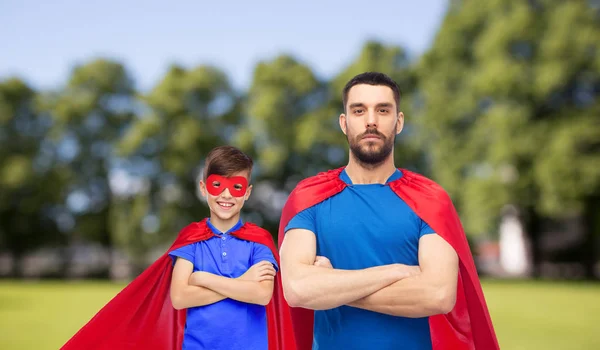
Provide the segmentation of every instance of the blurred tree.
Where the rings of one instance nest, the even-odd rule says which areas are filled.
[[[24,254],[43,245],[58,244],[63,239],[53,218],[52,209],[60,202],[61,190],[64,185],[64,177],[60,167],[52,167],[52,150],[46,144],[46,138],[51,125],[51,120],[37,112],[35,106],[36,92],[19,79],[8,79],[0,83],[0,251],[8,251],[13,257],[12,277],[22,275],[22,258]]]
[[[58,153],[58,163],[67,166],[70,172],[68,180],[69,185],[65,192],[66,202],[59,215],[71,218],[62,222],[62,229],[69,232],[70,241],[69,248],[74,244],[85,240],[98,242],[108,248],[112,248],[113,244],[111,233],[110,213],[113,194],[110,185],[111,173],[118,164],[113,145],[125,133],[132,121],[136,109],[133,83],[125,68],[119,63],[103,59],[98,59],[74,68],[65,88],[44,97],[43,107],[53,116],[52,131]],[[67,266],[70,262],[73,250],[68,248],[63,257]]]
[[[151,250],[171,243],[180,229],[191,222],[200,220],[208,215],[208,207],[204,204],[197,190],[201,166],[208,151],[216,146],[229,143],[239,121],[240,103],[225,74],[214,67],[200,66],[189,70],[173,65],[159,84],[143,97],[144,110],[118,145],[120,154],[128,158],[121,172],[122,183],[135,190],[121,193],[114,214],[114,233],[117,241],[134,260],[139,269],[146,266],[145,256]]]
[[[309,67],[286,55],[282,55],[270,61],[261,62],[256,66],[251,86],[244,100],[244,119],[234,138],[234,144],[251,154],[256,162],[253,177],[254,189],[253,194],[245,209],[248,219],[261,225],[273,233],[277,232],[280,212],[290,190],[301,178],[316,173],[319,166],[311,157],[314,156],[313,147],[319,138],[327,137],[319,127],[326,118],[321,109],[326,100],[326,85],[318,80]],[[320,150],[320,154],[326,154],[327,150]]]
[[[308,118],[323,102],[323,86],[316,78],[309,67],[300,63],[290,56],[280,56],[269,62],[259,62],[255,69],[253,81],[246,97],[244,106],[245,110],[244,128],[239,130],[236,136],[236,141],[242,148],[254,150],[257,163],[257,173],[265,179],[276,181],[281,185],[285,182],[288,175],[304,171],[306,164],[299,163],[294,157],[295,151],[303,151],[308,148],[304,144],[310,144],[312,140],[303,140],[300,134],[305,138],[310,138],[310,134],[315,134],[316,130],[306,130],[302,133],[298,131],[299,124],[303,120]]]
[[[472,235],[495,231],[501,207],[509,202],[518,205],[525,214],[528,231],[534,243],[534,262],[539,263],[539,225],[542,216],[556,218],[581,215],[598,206],[600,187],[600,108],[598,96],[600,89],[600,27],[598,7],[587,1],[536,0],[519,2],[504,0],[481,2],[466,0],[451,2],[449,10],[431,49],[419,64],[420,93],[424,101],[419,120],[426,131],[421,141],[430,148],[433,175],[449,192],[459,206],[467,232]],[[589,231],[588,247],[595,247],[592,228],[600,226],[589,222],[585,225]],[[593,267],[591,258],[587,260],[589,276]]]

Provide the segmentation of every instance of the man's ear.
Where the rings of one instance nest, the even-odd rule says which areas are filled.
[[[403,112],[398,112],[398,116],[396,128],[396,134],[398,134],[403,130],[404,122],[404,116]]]
[[[347,134],[347,125],[346,116],[343,112],[339,117],[339,124],[342,131],[346,136]]]

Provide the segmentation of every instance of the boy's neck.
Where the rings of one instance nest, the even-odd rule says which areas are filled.
[[[211,215],[210,219],[210,223],[218,230],[223,233],[226,232],[236,225],[239,222],[240,216],[239,214],[231,218],[226,220],[223,220],[219,218],[215,215]]]

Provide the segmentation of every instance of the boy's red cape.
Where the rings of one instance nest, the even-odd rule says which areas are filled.
[[[460,350],[464,349],[491,350],[500,349],[497,340],[468,243],[457,213],[447,193],[436,183],[420,175],[403,169],[398,169],[404,174],[401,178],[389,183],[390,188],[413,209],[418,216],[426,222],[455,249],[459,259],[459,270],[456,305],[449,314],[430,316],[429,321],[433,350]],[[343,168],[338,168],[306,179],[300,182],[289,197],[283,209],[279,230],[279,247],[283,241],[285,228],[290,220],[299,212],[319,203],[340,192],[346,187],[346,183],[339,179],[339,175]],[[298,350],[310,350],[312,345],[314,312],[301,308],[291,308],[293,330]],[[281,293],[282,288],[281,281],[277,280],[276,287]]]
[[[67,350],[126,350],[142,349],[147,350],[180,350],[182,345],[186,314],[186,310],[175,310],[172,305],[169,294],[172,272],[172,259],[168,256],[168,252],[189,244],[210,238],[215,235],[206,224],[206,219],[189,225],[182,230],[169,250],[126,287],[105,306],[60,349]],[[294,339],[291,330],[290,310],[285,302],[280,288],[274,288],[272,300],[267,306],[268,337],[269,349],[295,349]],[[279,265],[279,256],[272,237],[269,232],[251,223],[246,223],[239,229],[231,234],[238,238],[262,244],[270,248]],[[286,335],[285,330],[289,330]]]

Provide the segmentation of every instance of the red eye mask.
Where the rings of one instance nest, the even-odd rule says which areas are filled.
[[[208,177],[206,183],[206,188],[209,193],[214,196],[220,195],[225,189],[229,189],[230,194],[235,197],[243,197],[245,194],[248,186],[248,182],[246,178],[242,176],[229,177],[225,177],[220,175],[213,174]]]

